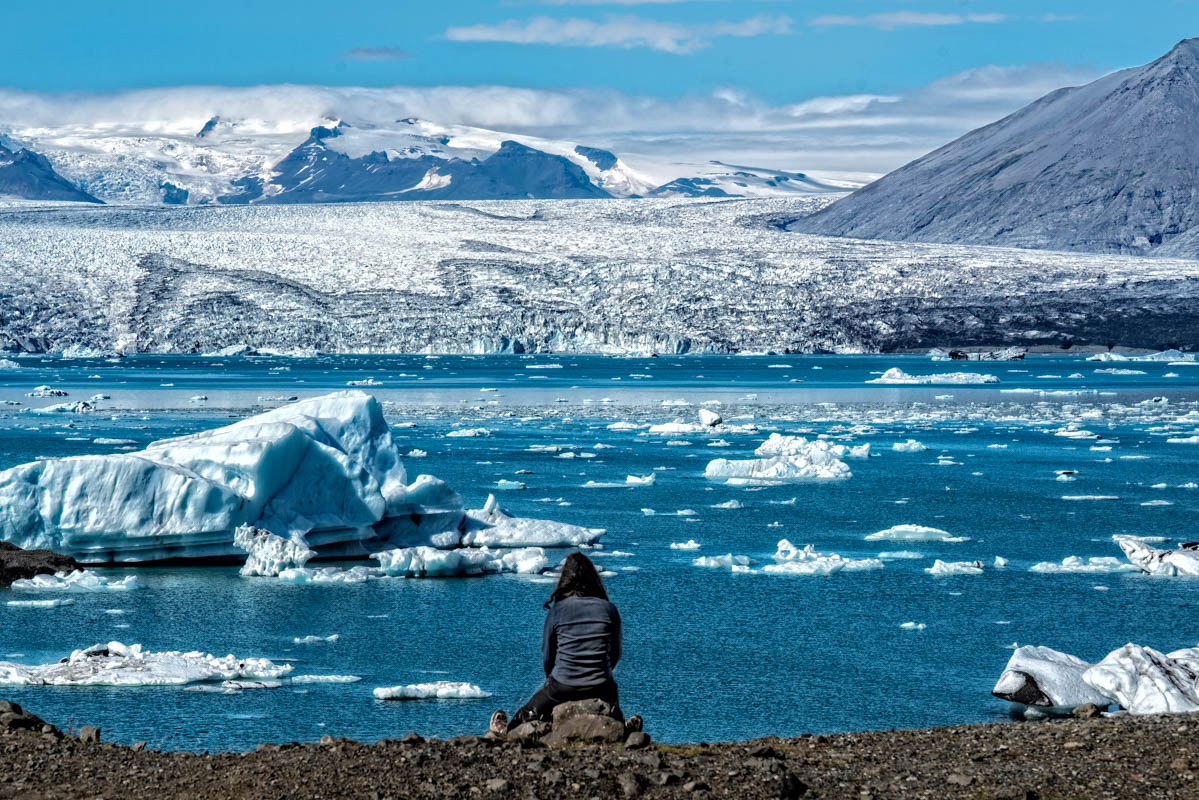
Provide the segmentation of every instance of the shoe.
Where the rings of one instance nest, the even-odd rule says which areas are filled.
[[[489,725],[489,730],[499,736],[506,736],[508,732],[508,718],[506,714],[503,710],[496,710],[491,717]]]
[[[643,731],[643,721],[641,715],[634,715],[625,721],[625,729],[626,735],[630,733],[639,732]]]

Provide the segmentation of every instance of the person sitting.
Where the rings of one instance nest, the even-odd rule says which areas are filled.
[[[598,698],[611,706],[616,718],[624,720],[619,705],[619,692],[612,672],[621,658],[622,646],[622,627],[619,612],[609,600],[594,563],[582,553],[574,552],[564,560],[559,580],[545,607],[548,611],[543,629],[542,653],[545,682],[510,720],[503,710],[497,710],[491,717],[490,730],[501,737],[510,729],[531,721],[549,721],[556,706],[567,702]],[[641,730],[641,718],[635,716],[624,722],[629,732]]]

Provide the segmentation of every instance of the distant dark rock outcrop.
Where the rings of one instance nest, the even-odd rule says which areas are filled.
[[[858,238],[1193,257],[1199,255],[1199,52],[1199,39],[1188,39],[1149,65],[1111,74],[1085,86],[1057,90],[1004,119],[974,131],[868,185],[813,216],[793,221],[790,231]]]
[[[0,541],[0,589],[9,586],[16,580],[31,578],[40,574],[53,574],[60,571],[71,571],[79,568],[78,563],[72,557],[51,552],[47,550],[23,550],[7,542]]]
[[[31,200],[52,201],[70,201],[94,203],[102,203],[98,199],[80,189],[58,174],[44,156],[24,148],[7,145],[0,139],[0,197],[14,197]]]

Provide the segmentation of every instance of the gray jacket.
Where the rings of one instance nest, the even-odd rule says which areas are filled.
[[[593,597],[569,597],[553,605],[547,615],[543,632],[542,656],[545,674],[556,682],[575,687],[593,687],[612,679],[612,670],[620,660],[622,643],[621,619],[616,607],[605,599]]]

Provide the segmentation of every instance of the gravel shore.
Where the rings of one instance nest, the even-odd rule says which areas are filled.
[[[370,744],[326,737],[322,743],[260,746],[256,752],[211,754],[167,753],[82,740],[75,736],[16,730],[0,731],[0,798],[330,798],[563,797],[592,798],[948,798],[1199,798],[1199,717],[1175,715],[969,726],[679,746],[652,745],[639,751],[609,746],[546,747],[470,737],[438,741],[410,737]]]

